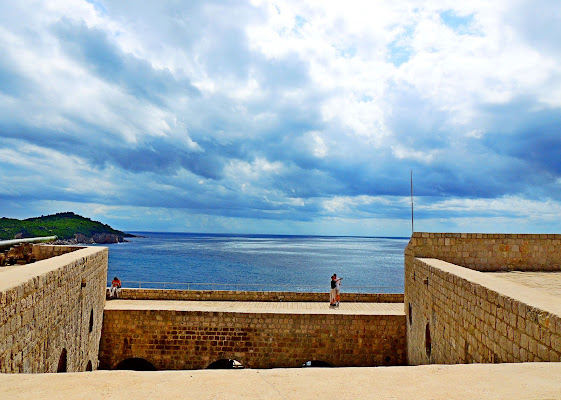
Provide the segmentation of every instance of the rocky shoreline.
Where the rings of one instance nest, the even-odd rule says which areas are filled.
[[[99,233],[92,236],[93,237],[88,237],[82,234],[76,234],[74,238],[70,239],[58,239],[49,243],[56,245],[69,245],[92,244],[107,244],[127,242],[121,235],[117,235],[112,233]]]

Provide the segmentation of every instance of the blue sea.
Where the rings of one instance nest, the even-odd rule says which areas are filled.
[[[297,236],[209,234],[141,232],[132,232],[143,237],[129,238],[130,242],[109,245],[108,279],[118,276],[123,282],[124,287],[145,287],[186,289],[271,290],[284,290],[310,292],[326,291],[329,286],[330,277],[334,273],[343,278],[342,285],[343,290],[368,293],[394,293],[403,291],[404,277],[404,250],[410,238]]]

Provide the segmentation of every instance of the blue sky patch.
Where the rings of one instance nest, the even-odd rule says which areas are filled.
[[[466,34],[470,32],[470,28],[474,21],[474,17],[473,14],[467,15],[460,15],[456,14],[453,10],[447,10],[440,13],[440,17],[443,22],[454,31],[459,34]]]
[[[86,0],[86,2],[93,5],[96,10],[97,11],[101,14],[103,15],[107,15],[107,11],[103,4],[99,1],[93,0]]]

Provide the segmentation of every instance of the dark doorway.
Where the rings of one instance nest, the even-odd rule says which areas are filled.
[[[425,343],[427,358],[428,356],[430,360],[432,349],[432,342],[430,328],[429,324],[427,322],[426,326],[425,335]]]
[[[67,350],[65,349],[63,349],[60,357],[59,360],[57,371],[57,373],[63,373],[67,372]]]
[[[93,329],[94,322],[94,318],[93,309],[92,309],[90,314],[89,327],[89,332],[91,333]]]
[[[308,361],[301,366],[305,368],[309,367],[324,368],[329,368],[333,367],[331,364],[327,363],[328,362],[313,360],[315,361]]]
[[[412,325],[412,307],[410,302],[408,305],[408,313],[409,321],[409,325]]]
[[[88,363],[86,367],[86,371],[92,371],[92,362],[90,361],[88,361]]]
[[[157,371],[153,364],[144,359],[140,358],[129,358],[124,360],[117,365],[115,369],[118,370],[124,370],[145,371]]]
[[[210,364],[207,368],[208,369],[243,369],[244,367],[239,361],[231,359],[221,359]]]

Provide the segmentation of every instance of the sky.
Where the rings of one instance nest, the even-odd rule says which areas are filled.
[[[561,233],[561,3],[557,0],[471,0],[370,0],[264,0],[146,1],[99,0],[22,0],[0,2],[0,217],[25,218],[70,211],[127,231],[146,231],[381,236],[409,236],[411,232],[411,179],[413,175],[414,230],[430,232]]]

